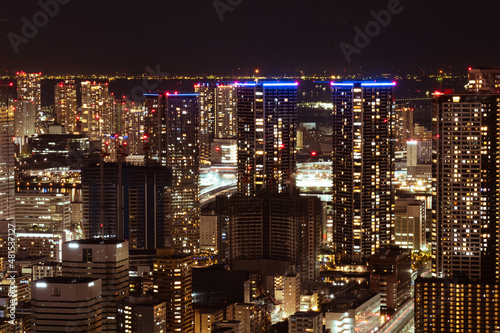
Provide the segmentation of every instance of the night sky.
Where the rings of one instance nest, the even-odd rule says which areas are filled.
[[[30,21],[41,8],[37,1],[3,1],[0,5],[0,68],[6,75],[18,70],[41,71],[45,74],[85,74],[94,73],[111,74],[119,72],[133,74],[144,73],[146,66],[155,67],[159,65],[162,71],[174,74],[241,74],[259,67],[263,74],[303,73],[308,74],[326,72],[330,73],[357,72],[361,68],[365,74],[408,72],[424,67],[427,72],[451,68],[456,72],[465,72],[468,66],[487,66],[500,65],[500,52],[498,14],[500,3],[496,1],[469,2],[426,0],[401,0],[402,12],[393,16],[389,25],[381,30],[359,54],[353,54],[351,64],[347,63],[339,46],[342,41],[354,45],[355,26],[362,28],[373,19],[369,12],[386,9],[391,0],[349,1],[327,0],[217,0],[222,4],[242,2],[225,13],[223,22],[215,9],[213,0],[144,1],[88,0],[71,0],[68,4],[60,5],[59,12],[25,44],[19,44],[19,53],[15,53],[7,36],[10,31],[22,37],[23,15]]]

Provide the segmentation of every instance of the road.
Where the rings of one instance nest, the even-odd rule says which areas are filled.
[[[414,301],[412,297],[411,299],[407,301],[399,311],[392,317],[390,321],[383,326],[380,331],[382,333],[398,333],[413,319],[414,315]]]

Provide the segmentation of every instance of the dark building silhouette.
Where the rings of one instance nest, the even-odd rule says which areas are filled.
[[[171,173],[169,168],[160,166],[137,166],[123,165],[119,163],[107,163],[99,162],[82,167],[83,216],[84,224],[88,229],[88,234],[90,238],[101,237],[107,238],[118,237],[129,240],[131,249],[147,249],[164,248],[169,241],[171,224],[170,209],[170,200]]]

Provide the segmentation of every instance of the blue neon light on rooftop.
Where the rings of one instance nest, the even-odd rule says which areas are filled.
[[[347,82],[331,82],[332,87],[333,86],[354,86],[354,84],[361,84],[361,86],[366,87],[383,87],[396,86],[396,82],[385,82],[365,81],[349,81]]]
[[[197,93],[179,93],[163,92],[156,92],[152,93],[144,93],[143,96],[158,96],[163,94],[167,94],[169,97],[172,96],[179,96],[186,97],[191,96],[191,97],[195,96],[199,96],[199,94]]]
[[[254,82],[248,82],[238,83],[238,82],[234,84],[237,86],[246,86],[251,87],[261,84],[265,87],[277,87],[281,86],[286,87],[294,87],[298,86],[298,82],[258,82],[260,83]]]

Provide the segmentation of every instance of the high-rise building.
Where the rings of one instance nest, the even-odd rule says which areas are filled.
[[[15,130],[15,136],[18,140],[22,140],[26,137],[30,137],[36,134],[36,120],[37,112],[36,105],[32,101],[26,100],[17,100],[14,102]],[[27,143],[23,141],[23,145]]]
[[[370,82],[360,82],[332,83],[333,109],[333,219],[335,250],[341,261],[359,262],[373,254],[381,247],[392,242],[394,197],[391,182],[394,172],[394,161],[392,132],[393,120],[393,88],[396,83]]]
[[[175,247],[178,251],[188,253],[198,251],[199,245],[199,140],[199,113],[198,94],[184,94],[155,93],[146,95],[146,106],[149,115],[144,136],[144,143],[147,159],[153,161],[157,161],[171,169],[172,173],[172,185],[171,189],[172,201],[172,223],[170,229],[170,246]]]
[[[166,333],[166,322],[165,318],[166,312],[166,303],[162,302],[154,301],[152,296],[134,296],[130,295],[119,303],[118,314],[118,332],[131,333]]]
[[[424,278],[418,277],[415,282],[415,332],[419,333],[438,332],[495,332],[500,331],[500,316],[498,310],[500,306],[500,286],[497,282],[487,283],[478,283],[463,277],[456,277],[452,279],[430,278]]]
[[[154,289],[154,294],[155,300],[162,302],[166,302],[166,332],[174,332],[193,333],[194,321],[192,305],[192,256],[187,254],[176,253],[175,249],[163,249],[157,251],[157,255],[154,261],[153,271]]]
[[[402,249],[398,247],[390,247],[381,249],[377,254],[371,256],[369,265],[370,277],[370,288],[381,295],[381,309],[382,313],[391,315],[401,307],[411,296],[411,258],[410,251]]]
[[[468,92],[482,93],[486,92],[491,93],[500,93],[500,67],[480,67],[474,68],[470,67],[468,73]]]
[[[116,117],[114,96],[109,93],[108,84],[106,83],[100,83],[85,81],[81,83],[81,101],[82,105],[81,110],[76,117],[78,123],[77,126],[81,126],[81,131],[85,132],[92,141],[101,141],[104,137],[115,133],[117,119]]]
[[[204,83],[195,85],[195,91],[199,93],[200,107],[200,162],[203,164],[210,164],[212,152],[210,148],[214,139],[231,139],[235,138],[237,134],[236,117],[236,88],[234,84],[217,83],[215,84]]]
[[[114,239],[105,240],[101,239],[89,239],[63,243],[62,260],[62,275],[66,278],[93,278],[102,280],[102,332],[116,332],[117,328],[117,311],[119,302],[128,296],[129,290],[129,243],[127,242]]]
[[[123,123],[121,132],[126,138],[126,143],[128,146],[128,154],[133,155],[144,155],[143,142],[144,139],[147,111],[141,103],[127,100],[121,102],[121,106],[117,104],[121,107]]]
[[[406,142],[413,139],[414,135],[414,109],[407,107],[397,107],[395,114],[395,121],[396,133],[395,131],[396,144],[395,151],[404,151],[406,148]]]
[[[32,331],[37,333],[46,332],[84,332],[95,333],[102,332],[103,325],[102,316],[101,280],[97,278],[85,277],[80,278],[58,277],[48,277],[33,282],[32,291],[31,307]]]
[[[15,109],[15,116],[16,120],[15,125],[15,136],[20,138],[29,137],[37,133],[42,133],[41,129],[38,127],[41,108],[41,73],[32,73],[18,72],[16,77],[17,79],[17,99],[14,103]],[[27,143],[23,141],[17,141],[24,146]]]
[[[12,139],[14,134],[14,112],[11,108],[1,107],[0,110],[0,222],[13,221],[15,216],[15,146]]]
[[[435,92],[433,96],[432,124],[433,146],[432,176],[434,189],[432,207],[432,278],[418,278],[415,284],[415,326],[417,332],[478,332],[499,331],[500,319],[497,312],[490,310],[498,308],[499,259],[498,230],[499,225],[498,208],[500,196],[498,190],[500,164],[498,150],[500,133],[500,94],[496,93],[497,71],[481,69],[475,73],[471,70],[470,75],[475,75],[468,88],[473,93],[461,94]]]
[[[163,248],[170,240],[171,220],[169,216],[171,199],[170,191],[171,181],[171,171],[166,167],[150,165],[146,166],[133,166],[120,163],[105,163],[101,162],[84,166],[82,170],[83,220],[90,238],[112,238],[116,237],[129,240],[131,249],[150,249]]]
[[[315,197],[291,196],[286,194],[267,196],[261,195],[250,198],[242,195],[235,195],[229,198],[220,195],[217,200],[219,220],[218,235],[226,234],[226,238],[218,240],[219,262],[227,261],[233,269],[238,260],[275,260],[286,261],[295,266],[295,270],[299,273],[304,280],[319,278],[318,258],[321,238],[321,226],[323,210],[320,199]]]
[[[67,80],[56,85],[55,86],[55,111],[57,122],[62,125],[66,127],[66,133],[75,134],[79,132],[77,124],[77,86],[73,80]]]
[[[297,97],[297,83],[283,83],[267,82],[261,83],[249,82],[236,84],[237,104],[238,173],[238,188],[240,193],[249,196],[254,196],[263,191],[268,192],[284,193],[292,191],[295,185],[294,175],[296,166]]]
[[[0,80],[0,107],[7,107],[12,105],[14,101],[17,97],[17,93],[16,88],[13,81],[8,81]]]
[[[41,104],[41,73],[32,73],[18,72],[16,76],[17,80],[17,99],[21,101],[29,101],[33,102],[36,106],[38,111]]]
[[[500,196],[497,191],[500,167],[498,146],[500,134],[500,94],[489,95],[459,94],[447,94],[435,93],[433,104],[433,187],[435,191],[432,206],[432,242],[433,276],[443,278],[451,278],[458,273],[472,279],[490,280],[499,277],[498,232],[499,221],[498,210]]]

